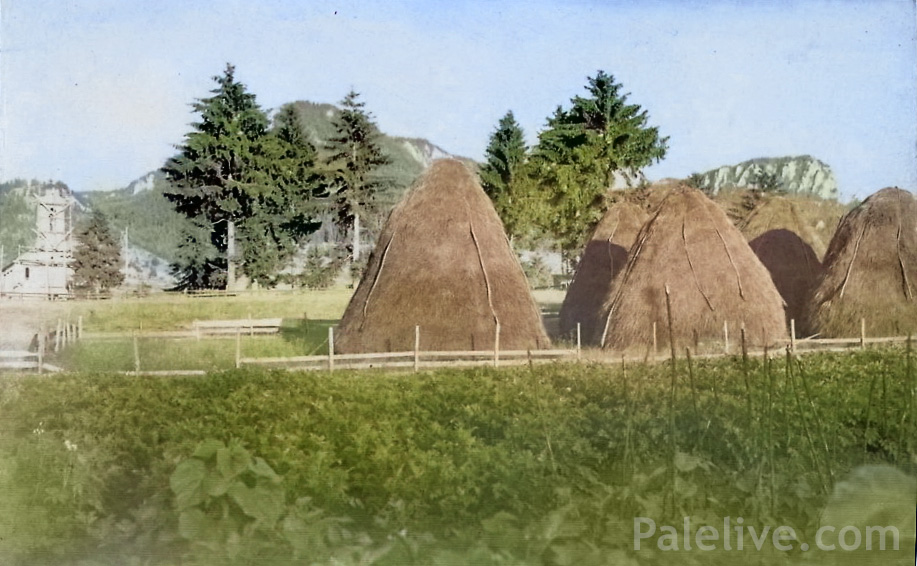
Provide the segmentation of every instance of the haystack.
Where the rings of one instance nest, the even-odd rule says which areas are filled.
[[[608,348],[648,347],[653,343],[653,323],[656,323],[658,344],[668,345],[667,287],[670,294],[673,333],[677,349],[692,345],[696,341],[722,341],[724,322],[728,323],[734,340],[744,323],[750,345],[774,344],[787,336],[783,301],[765,268],[751,250],[742,234],[732,225],[724,212],[697,189],[681,186],[672,190],[640,231],[629,253],[626,268],[616,279],[604,303],[605,323],[600,329],[599,343]]]
[[[343,353],[401,351],[414,350],[415,325],[420,326],[420,349],[425,350],[489,350],[494,348],[496,325],[500,325],[499,349],[535,349],[550,346],[540,315],[520,265],[510,246],[499,217],[471,171],[458,160],[436,160],[391,213],[382,230],[363,276],[341,320],[336,337],[335,350]]]
[[[797,333],[808,333],[808,329],[802,328],[801,321],[803,310],[822,273],[822,266],[813,248],[795,233],[786,229],[777,229],[765,232],[750,242],[750,247],[769,272],[772,280],[786,304],[786,314],[788,322],[791,318],[796,321]]]
[[[832,235],[845,210],[843,205],[835,201],[795,196],[791,197],[778,195],[762,195],[753,209],[735,220],[736,225],[749,241],[754,239],[769,231],[783,229],[793,232],[812,248],[819,260],[823,258]]]
[[[805,312],[807,328],[825,337],[854,337],[860,334],[860,319],[865,317],[867,333],[874,336],[901,335],[917,331],[917,199],[909,192],[896,188],[886,188],[872,195],[843,218],[829,246],[824,262],[824,273]]]
[[[586,344],[595,339],[597,328],[603,324],[602,311],[603,301],[608,294],[615,276],[625,267],[628,252],[648,215],[644,207],[628,201],[620,201],[611,205],[596,227],[577,265],[575,274],[569,286],[560,311],[559,321],[560,335],[567,337],[575,336],[577,322],[581,325],[581,337]]]

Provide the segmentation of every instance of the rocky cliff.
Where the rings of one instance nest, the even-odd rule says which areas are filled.
[[[837,183],[831,168],[822,161],[806,155],[776,158],[761,158],[749,160],[735,165],[726,165],[695,176],[695,182],[708,193],[715,195],[724,190],[750,188],[754,188],[764,173],[777,183],[777,188],[786,193],[816,196],[826,199],[837,199],[839,195]]]

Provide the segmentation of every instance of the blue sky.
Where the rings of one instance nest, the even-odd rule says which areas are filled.
[[[650,178],[678,177],[755,157],[810,154],[830,164],[845,198],[862,197],[890,184],[917,189],[917,23],[914,0],[812,1],[484,1],[250,1],[0,0],[0,180],[21,177],[62,180],[76,190],[115,189],[160,166],[174,151],[194,117],[188,103],[207,94],[227,61],[236,64],[238,76],[268,109],[297,99],[337,103],[351,87],[359,91],[385,133],[427,138],[449,151],[481,160],[489,135],[504,112],[513,110],[531,142],[555,107],[582,93],[587,77],[602,69],[614,75],[670,141],[669,157],[646,172]]]

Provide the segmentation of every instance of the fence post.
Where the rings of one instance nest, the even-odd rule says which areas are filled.
[[[865,318],[860,318],[860,348],[865,350]]]
[[[419,325],[415,325],[414,351],[414,373],[417,373],[419,370],[419,356],[420,334],[420,329]]]
[[[675,369],[676,357],[676,348],[674,338],[674,330],[671,307],[670,297],[670,293],[668,285],[665,285],[666,306],[668,321],[668,327],[670,344],[672,367],[674,373]]]
[[[38,337],[38,367],[37,369],[39,374],[43,374],[43,370],[45,347],[46,335],[44,325],[43,323],[40,327]]]
[[[581,323],[578,322],[576,328],[576,357],[579,359],[581,356]],[[529,351],[529,356],[531,359],[531,354]]]
[[[498,320],[495,327],[494,344],[494,349],[493,364],[496,368],[499,364],[500,332],[501,326]]]
[[[728,355],[729,351],[729,338],[728,321],[724,320],[723,330],[724,334],[724,353]]]
[[[140,362],[139,347],[138,338],[136,332],[133,335],[133,346],[134,364],[135,374],[139,375],[140,371]]]
[[[334,328],[331,326],[329,326],[328,331],[328,348],[329,346],[328,363],[329,371],[333,373],[334,367]]]
[[[237,328],[236,337],[235,360],[235,365],[236,369],[241,368],[241,329]]]
[[[794,354],[796,350],[796,338],[795,319],[790,319],[790,341],[791,350]]]
[[[61,343],[62,321],[58,317],[55,336],[55,342],[54,351],[55,353],[59,352]]]
[[[254,332],[253,321],[251,312],[249,312],[248,315],[249,328],[249,332],[250,336],[254,336]]]
[[[658,351],[657,328],[657,324],[655,319],[652,324],[652,340],[653,352],[654,360],[658,355]]]
[[[746,364],[748,359],[748,355],[746,337],[746,328],[743,322],[741,329],[741,350],[742,354],[743,364]]]
[[[82,340],[83,332],[83,318],[81,314],[78,318],[77,327],[77,338],[78,340]]]

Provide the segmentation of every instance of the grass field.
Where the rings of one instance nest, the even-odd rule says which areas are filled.
[[[353,289],[336,288],[324,291],[310,291],[245,293],[233,296],[198,297],[174,294],[161,294],[143,298],[129,298],[101,301],[81,301],[50,307],[37,303],[36,309],[48,309],[44,317],[51,328],[56,316],[73,322],[82,317],[85,332],[131,332],[187,329],[194,320],[264,318],[284,318],[284,323],[278,336],[242,337],[242,353],[243,357],[285,357],[328,354],[327,328],[336,324],[346,307]],[[138,347],[142,370],[216,370],[233,368],[235,359],[235,341],[233,336],[221,339],[185,340],[140,338]],[[124,339],[99,341],[88,340],[67,348],[57,356],[51,356],[50,361],[65,368],[84,371],[134,371],[134,352],[132,339],[126,335]],[[563,298],[563,291],[541,290],[534,293],[545,314],[546,325],[555,320]]]
[[[884,521],[913,521],[916,494],[908,487],[917,469],[915,354],[899,348],[762,361],[731,358],[687,364],[618,367],[584,364],[561,364],[512,369],[446,370],[409,375],[350,372],[289,373],[252,370],[220,372],[197,378],[141,379],[91,372],[53,377],[5,376],[0,382],[0,556],[10,565],[345,564],[584,564],[910,564],[913,550],[882,554],[802,553],[800,543],[811,543],[836,485],[858,466],[880,464],[910,474],[911,479],[866,491],[870,502],[847,511],[852,524],[878,512]],[[727,516],[761,532],[765,526],[790,525],[798,532],[793,551],[777,551],[769,541],[759,552],[747,537],[744,551],[660,551],[660,532],[634,549],[635,516],[682,529],[683,517],[691,518],[691,536],[703,525],[721,525]],[[914,540],[903,523],[905,546]]]

